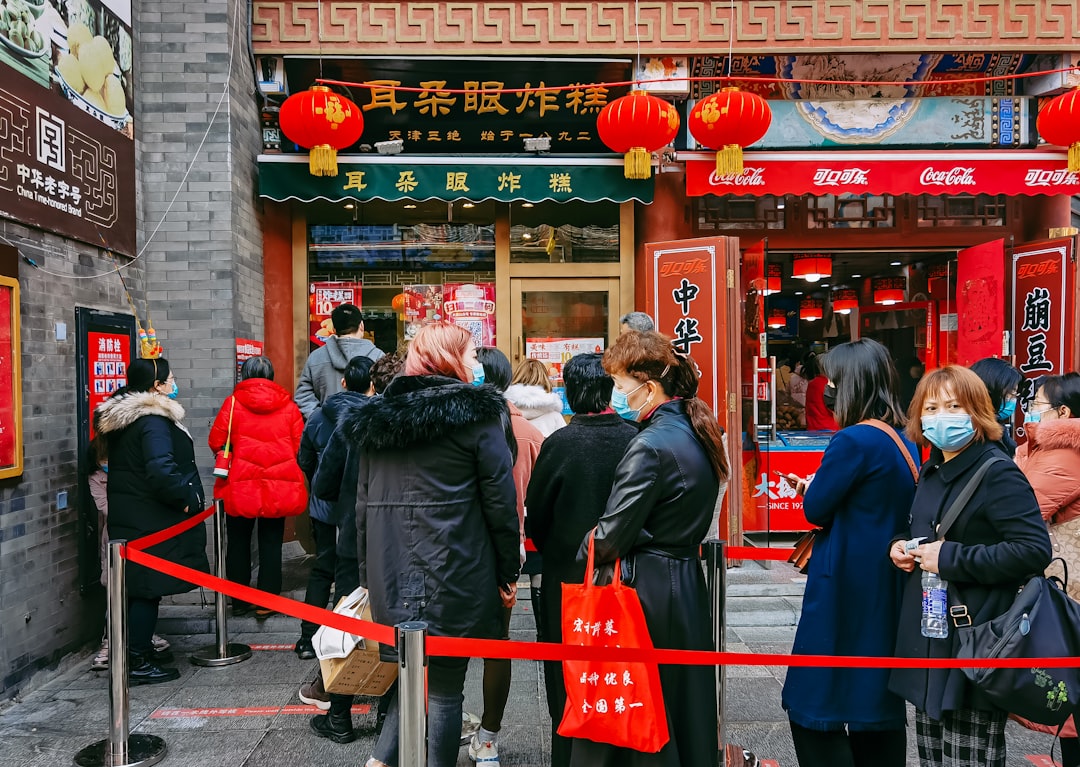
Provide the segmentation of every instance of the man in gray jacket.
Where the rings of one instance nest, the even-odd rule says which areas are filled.
[[[374,362],[385,354],[364,337],[364,325],[360,310],[354,305],[347,303],[334,308],[330,316],[336,334],[327,337],[325,345],[312,352],[306,362],[295,392],[295,400],[305,420],[330,396],[342,390],[341,383],[345,369],[350,359],[357,356],[366,356]]]

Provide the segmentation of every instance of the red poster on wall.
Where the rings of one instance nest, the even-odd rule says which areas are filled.
[[[92,414],[96,407],[118,389],[127,385],[127,369],[131,359],[131,348],[130,337],[125,334],[90,332],[88,336],[88,364],[89,410]],[[90,429],[90,437],[94,436],[93,420],[91,416]]]
[[[705,238],[678,242],[645,244],[648,263],[647,307],[658,331],[671,337],[676,351],[690,356],[697,365],[700,376],[699,396],[716,412],[721,412],[725,360],[721,350],[727,347],[721,334],[725,333],[726,308],[722,280],[726,268],[723,238]]]
[[[18,386],[19,380],[17,373],[18,355],[17,314],[18,313],[16,297],[17,283],[13,287],[3,282],[0,286],[0,472],[0,476],[10,476],[3,470],[21,465],[21,448],[18,437],[21,417]]]
[[[236,382],[240,381],[241,368],[246,361],[252,358],[264,355],[264,344],[262,341],[242,338],[236,338]]]
[[[959,251],[957,265],[957,363],[965,367],[985,357],[1001,357],[1004,353],[1003,338],[1006,327],[1004,240],[996,240]]]
[[[466,328],[472,335],[476,346],[495,346],[495,283],[444,283],[443,288],[443,300],[444,314],[448,321]]]
[[[1059,375],[1071,371],[1074,363],[1070,358],[1073,329],[1071,319],[1072,303],[1075,299],[1072,266],[1074,238],[1062,239],[1019,246],[1011,251],[1011,265],[1013,288],[1013,310],[1011,322],[1014,341],[1014,363],[1029,382],[1043,375]]]
[[[318,346],[325,344],[326,337],[333,335],[334,331],[330,317],[334,309],[342,304],[350,303],[362,309],[362,283],[354,282],[314,282],[309,285],[309,341]]]

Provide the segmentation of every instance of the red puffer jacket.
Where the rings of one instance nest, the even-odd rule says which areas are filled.
[[[304,477],[296,459],[304,425],[300,411],[286,390],[268,379],[252,378],[239,382],[232,396],[225,400],[210,430],[208,444],[215,454],[224,448],[229,432],[230,410],[236,400],[232,416],[232,460],[228,478],[215,480],[214,496],[223,500],[226,512],[234,516],[275,518],[301,514],[307,508],[307,493]]]

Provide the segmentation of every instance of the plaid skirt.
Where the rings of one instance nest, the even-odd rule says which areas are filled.
[[[966,709],[944,712],[942,720],[935,720],[921,710],[916,710],[915,717],[917,747],[921,767],[1004,767],[1006,760],[1005,725],[1008,716],[1006,712]]]

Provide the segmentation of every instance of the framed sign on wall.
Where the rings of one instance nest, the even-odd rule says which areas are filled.
[[[21,407],[21,358],[19,316],[19,284],[17,279],[0,276],[0,479],[23,474],[22,412]]]

